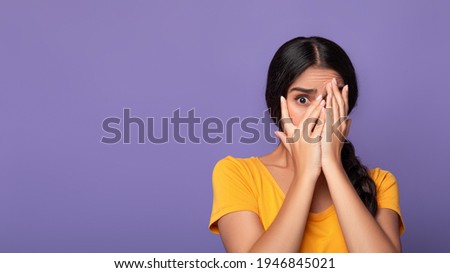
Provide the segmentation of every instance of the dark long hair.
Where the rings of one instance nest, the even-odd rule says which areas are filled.
[[[358,96],[358,89],[355,71],[350,59],[343,49],[338,45],[332,41],[321,37],[297,37],[283,44],[275,54],[270,64],[267,81],[266,92],[266,101],[271,116],[282,132],[283,130],[282,125],[279,121],[281,120],[280,95],[286,98],[288,88],[297,78],[302,73],[308,68],[312,66],[330,69],[337,72],[348,86],[349,90],[349,114],[356,104]],[[352,184],[360,198],[372,215],[375,215],[377,210],[376,191],[375,183],[369,176],[367,167],[364,166],[356,156],[354,147],[351,142],[347,140],[342,147],[341,158],[345,170]]]

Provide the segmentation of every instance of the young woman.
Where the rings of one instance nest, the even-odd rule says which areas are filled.
[[[269,67],[266,91],[266,102],[272,116],[280,129],[275,133],[281,141],[272,153],[260,157],[238,158],[228,156],[217,162],[213,172],[213,188],[214,196],[209,228],[213,233],[220,233],[225,249],[229,252],[401,252],[400,235],[405,231],[399,205],[398,183],[392,174],[379,168],[368,170],[356,157],[353,145],[345,138],[349,133],[350,120],[346,118],[356,104],[358,92],[355,70],[349,58],[342,48],[332,41],[319,37],[298,37],[287,42],[276,52]]]

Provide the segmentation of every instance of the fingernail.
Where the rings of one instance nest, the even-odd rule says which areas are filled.
[[[325,100],[322,100],[320,103],[321,106],[324,106],[325,104]]]
[[[332,80],[333,84],[335,84],[336,86],[337,82],[335,78],[334,77]]]
[[[282,96],[280,96],[280,99],[282,103],[285,102],[285,98]]]
[[[315,99],[318,101],[322,99],[322,95],[320,95]]]

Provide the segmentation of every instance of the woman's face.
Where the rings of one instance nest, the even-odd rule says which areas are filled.
[[[340,91],[345,84],[339,74],[333,70],[316,67],[309,67],[295,80],[291,86],[289,86],[286,98],[289,115],[292,119],[293,123],[297,126],[310,104],[320,95],[322,95],[324,99],[326,96],[326,85],[331,82],[333,78],[336,78]]]

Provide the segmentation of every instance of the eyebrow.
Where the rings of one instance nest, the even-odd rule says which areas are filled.
[[[316,93],[317,91],[317,89],[310,89],[299,87],[295,87],[291,88],[288,92],[289,93],[293,91],[298,91],[310,94],[312,93]],[[341,92],[343,88],[343,86],[338,86],[338,88]]]
[[[298,91],[306,93],[316,93],[317,91],[317,89],[310,89],[299,87],[294,87],[290,89],[288,93],[292,92],[293,91]]]

